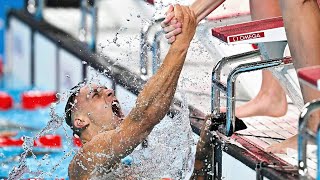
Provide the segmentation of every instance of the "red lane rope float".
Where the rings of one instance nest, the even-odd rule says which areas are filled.
[[[8,93],[0,91],[0,110],[7,110],[13,107],[13,99]]]
[[[82,147],[82,143],[80,139],[80,138],[73,137],[73,142],[74,146],[78,147]]]
[[[42,108],[47,106],[51,104],[52,103],[57,101],[56,92],[50,91],[27,91],[22,94],[21,102],[21,106],[23,109],[32,110],[38,108]]]
[[[61,136],[57,135],[45,135],[34,141],[34,145],[35,147],[52,148],[61,148],[62,146],[62,140]],[[22,146],[22,145],[24,142],[22,138],[23,137],[16,139],[18,138],[6,137],[0,137],[0,147],[7,147],[18,146]]]

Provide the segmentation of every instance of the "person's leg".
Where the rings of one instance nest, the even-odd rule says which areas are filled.
[[[236,108],[236,116],[240,118],[244,117],[257,116],[270,116],[277,117],[285,115],[287,111],[287,104],[286,95],[278,81],[272,74],[269,70],[263,70],[262,73],[262,82],[260,90],[257,96],[250,101]],[[256,20],[269,18],[274,17],[281,16],[279,1],[277,0],[270,0],[266,1],[256,0],[250,0],[250,8],[252,20]],[[286,43],[280,42],[274,42],[272,43],[265,43],[265,46],[268,53],[269,58],[279,58],[283,56],[283,52],[286,45]]]
[[[280,0],[281,8],[286,30],[286,32],[291,53],[294,63],[296,69],[316,65],[320,65],[320,11],[316,0]],[[297,149],[297,137],[295,136],[286,140],[281,143],[272,145],[266,150],[277,153],[285,152],[286,148],[290,147]],[[314,99],[320,98],[320,92],[319,92],[308,87],[301,83],[302,94],[305,102],[308,102]],[[317,129],[320,118],[319,110],[311,115],[310,120],[309,127],[314,131],[318,130]]]

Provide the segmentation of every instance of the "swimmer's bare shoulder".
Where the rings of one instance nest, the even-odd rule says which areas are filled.
[[[100,133],[97,135],[90,141],[83,145],[83,146],[77,153],[72,160],[69,166],[68,171],[70,179],[90,179],[91,176],[104,175],[105,173],[109,173],[113,166],[120,162],[121,159],[131,153],[133,149],[141,143],[147,136],[151,131],[153,127],[148,120],[140,120],[134,118],[139,114],[136,107],[130,113],[124,120],[120,127],[115,130]],[[149,116],[149,118],[156,118],[152,116]],[[147,110],[145,113],[149,114]],[[142,118],[147,118],[145,117],[139,116]],[[143,124],[147,122],[149,124]]]

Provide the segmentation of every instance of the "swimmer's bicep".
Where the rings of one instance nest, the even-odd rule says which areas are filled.
[[[140,120],[140,122],[130,119],[130,115],[126,117],[126,118],[123,122],[120,127],[112,131],[109,131],[109,138],[111,151],[118,157],[120,158],[119,160],[124,157],[131,153],[133,149],[143,142],[143,140],[147,137],[151,130],[146,131],[144,126],[145,126]]]
[[[72,159],[72,160],[69,165],[68,170],[68,176],[70,180],[75,179],[89,179],[90,175],[90,171],[88,167],[86,162],[77,156],[78,154]]]
[[[113,140],[112,145],[117,151],[117,152],[121,152],[122,154],[125,152],[130,151],[136,147],[147,137],[150,132],[151,131],[148,131],[144,130],[143,123],[135,122],[130,120],[126,118],[123,123],[119,128],[119,129],[114,130]]]

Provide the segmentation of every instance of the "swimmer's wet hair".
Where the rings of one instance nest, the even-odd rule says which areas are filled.
[[[70,128],[74,131],[72,132],[80,137],[81,133],[81,129],[74,127],[72,120],[72,110],[75,103],[75,99],[77,95],[80,91],[80,88],[84,86],[85,82],[80,82],[69,91],[71,91],[71,95],[69,97],[65,107],[65,119],[66,123],[70,126]]]

